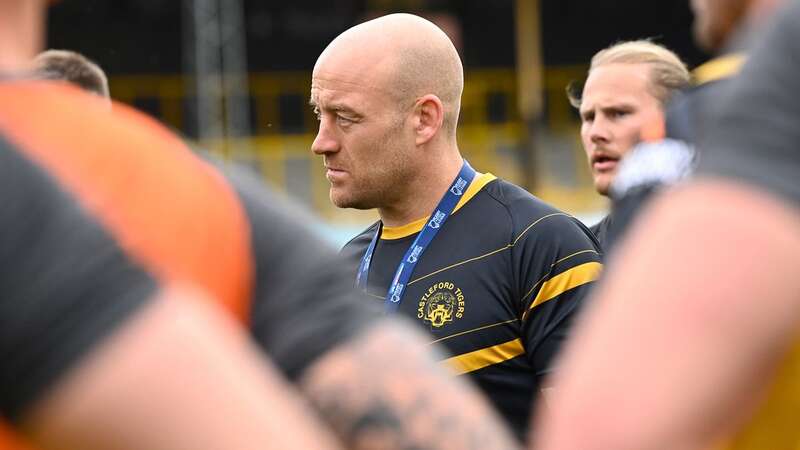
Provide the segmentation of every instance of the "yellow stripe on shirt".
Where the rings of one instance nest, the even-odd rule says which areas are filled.
[[[745,62],[746,58],[744,54],[731,54],[715,58],[696,68],[692,72],[695,85],[700,85],[732,76],[738,73]]]
[[[443,361],[443,364],[459,375],[475,371],[491,365],[498,364],[516,357],[525,353],[521,339],[518,338],[511,341],[452,357]]]
[[[570,290],[587,283],[597,280],[601,272],[603,265],[598,262],[589,262],[574,267],[544,282],[528,310],[523,315],[522,320],[525,320],[532,309]]]

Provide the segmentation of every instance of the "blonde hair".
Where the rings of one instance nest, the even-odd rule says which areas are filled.
[[[673,93],[688,86],[690,82],[690,74],[685,64],[675,53],[660,45],[647,40],[636,40],[617,43],[596,53],[592,58],[589,72],[601,66],[612,64],[648,64],[651,68],[650,85],[651,93],[663,106],[667,103]],[[581,104],[580,94],[573,83],[567,87],[567,94],[570,102],[574,107],[579,108]]]

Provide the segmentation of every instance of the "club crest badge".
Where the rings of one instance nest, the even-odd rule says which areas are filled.
[[[465,312],[465,298],[462,290],[454,285],[453,282],[439,282],[431,286],[420,299],[418,303],[417,317],[430,325],[432,329],[437,329],[442,327],[456,319],[461,319]]]

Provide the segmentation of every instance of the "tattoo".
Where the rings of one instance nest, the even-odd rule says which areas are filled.
[[[477,391],[461,379],[447,373],[435,361],[435,356],[418,333],[406,325],[398,324],[387,320],[322,357],[307,370],[301,381],[301,387],[321,415],[339,435],[345,447],[361,450],[372,449],[419,450],[423,449],[486,450],[520,448],[507,429]]]

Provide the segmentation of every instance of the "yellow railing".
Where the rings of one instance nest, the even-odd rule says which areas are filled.
[[[249,139],[226,143],[204,142],[198,144],[236,160],[246,161],[262,174],[269,183],[307,203],[322,217],[329,221],[342,223],[366,221],[365,216],[351,211],[343,212],[331,206],[327,196],[327,185],[320,160],[309,149],[318,125],[307,102],[310,80],[310,73],[276,72],[250,75],[250,86],[254,136]],[[478,170],[491,172],[510,181],[520,183],[523,178],[520,164],[519,151],[524,131],[517,109],[515,72],[511,69],[469,70],[466,75],[458,138],[461,150]],[[537,195],[561,208],[574,213],[604,209],[604,202],[593,192],[577,132],[579,123],[564,94],[566,83],[583,76],[585,68],[578,66],[548,68],[544,80],[545,95],[544,126],[539,137],[538,181]],[[144,108],[173,128],[182,129],[187,122],[186,78],[179,76],[137,76],[116,77],[111,80],[112,94],[118,100]]]

